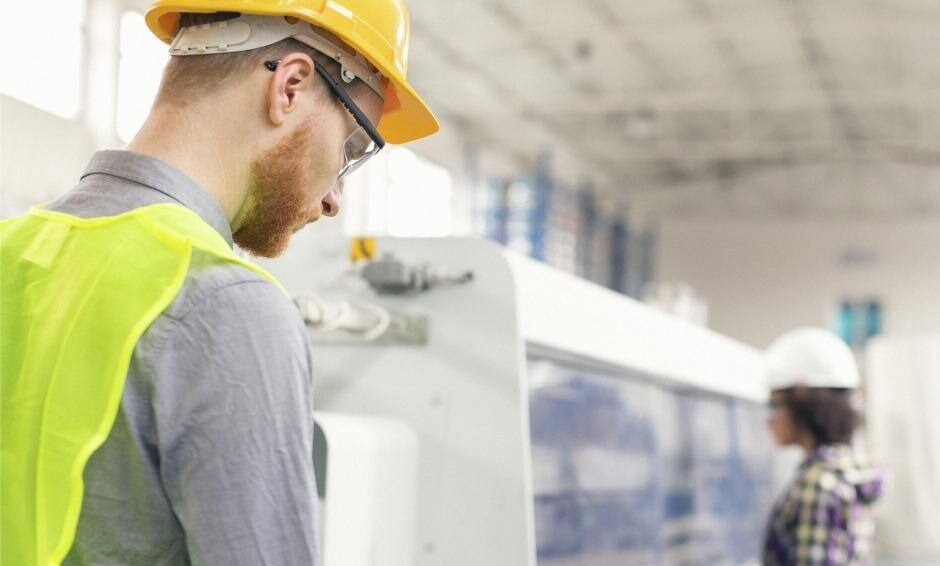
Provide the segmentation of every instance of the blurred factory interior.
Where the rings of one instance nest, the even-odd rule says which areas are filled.
[[[342,214],[304,227],[279,259],[250,259],[278,278],[292,295],[315,294],[328,304],[356,296],[390,311],[393,328],[411,313],[426,316],[424,347],[346,343],[312,327],[316,414],[329,442],[330,412],[396,420],[415,447],[415,467],[394,472],[413,479],[409,542],[373,564],[758,564],[767,519],[802,458],[797,448],[774,448],[766,428],[769,388],[759,384],[761,353],[779,336],[799,326],[829,329],[851,348],[862,376],[853,404],[864,419],[854,438],[886,472],[884,494],[875,507],[875,565],[940,565],[940,423],[930,412],[940,401],[940,63],[940,4],[930,0],[665,0],[651,3],[620,0],[408,0],[411,22],[408,79],[440,121],[439,133],[405,145],[391,145],[345,180]],[[148,0],[39,0],[5,4],[0,13],[3,60],[0,84],[0,218],[13,218],[74,188],[95,150],[124,148],[145,121],[169,55],[144,24]],[[373,259],[398,268],[426,264],[442,273],[473,272],[473,280],[400,296],[351,284],[350,240],[377,246]],[[501,493],[488,503],[505,512],[504,544],[472,531],[458,536],[434,510],[473,504],[449,492]],[[492,428],[523,424],[501,458],[483,462],[481,453],[507,429],[476,439],[454,431],[474,426],[495,400]],[[340,550],[382,530],[348,527],[342,541],[325,537],[325,565],[365,563]],[[433,474],[454,457],[481,464],[458,488]],[[522,387],[513,393],[477,375],[491,371]],[[446,417],[427,417],[418,398],[449,408]],[[360,524],[328,513],[337,508],[325,494],[325,524]],[[489,484],[490,475],[521,490],[503,492]],[[377,375],[380,370],[404,380],[392,389]],[[521,406],[521,413],[499,413],[507,398]],[[377,426],[376,444],[399,429]],[[475,517],[460,524],[484,526],[493,517]],[[447,375],[444,386],[422,373]],[[663,509],[645,517],[636,509]]]

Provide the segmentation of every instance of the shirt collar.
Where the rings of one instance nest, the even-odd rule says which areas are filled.
[[[220,204],[199,184],[180,170],[152,156],[124,150],[103,150],[95,153],[81,178],[96,174],[105,174],[123,179],[161,193],[196,213],[225,238],[229,245],[233,245],[233,238],[230,225]]]

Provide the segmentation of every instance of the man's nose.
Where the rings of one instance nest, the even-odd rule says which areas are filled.
[[[338,180],[332,189],[326,194],[322,200],[323,213],[325,216],[334,217],[338,215],[340,211],[344,180]]]

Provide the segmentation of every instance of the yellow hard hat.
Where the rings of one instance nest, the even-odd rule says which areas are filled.
[[[384,106],[378,128],[380,134],[390,143],[405,143],[433,134],[440,128],[432,112],[406,79],[410,33],[409,15],[404,0],[156,0],[146,14],[147,25],[156,36],[166,43],[171,43],[177,31],[180,13],[236,12],[261,16],[275,16],[296,18],[333,34],[373,65],[388,82],[384,90]]]

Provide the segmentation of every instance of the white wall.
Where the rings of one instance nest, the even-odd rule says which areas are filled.
[[[894,334],[940,331],[940,220],[917,219],[868,221],[813,219],[796,220],[670,219],[660,224],[655,269],[656,279],[686,281],[709,302],[709,327],[758,347],[764,347],[779,334],[797,325],[829,325],[832,307],[842,298],[880,297],[884,310],[884,331]],[[848,266],[839,259],[847,251],[870,256],[871,261]]]
[[[66,192],[77,184],[95,148],[87,128],[80,121],[64,119],[4,95],[0,95],[0,217],[9,217],[20,213],[37,203],[52,200]]]

